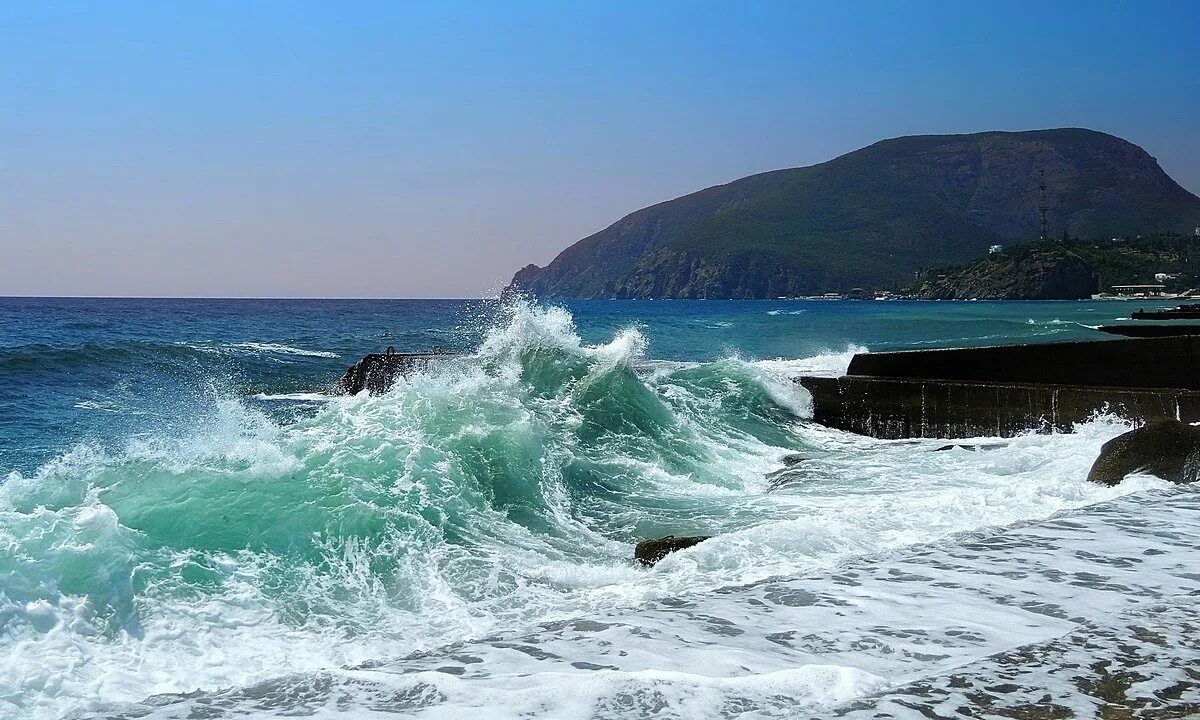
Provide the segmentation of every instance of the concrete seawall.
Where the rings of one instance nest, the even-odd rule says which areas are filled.
[[[846,376],[838,378],[802,378],[800,382],[813,395],[814,421],[827,426],[883,439],[914,438],[959,438],[985,436],[1009,437],[1032,430],[1041,432],[1070,431],[1073,424],[1087,421],[1102,411],[1137,420],[1178,419],[1190,422],[1200,421],[1200,391],[1026,384],[1022,383],[989,383]]]
[[[1200,336],[1178,336],[1169,337],[1122,339],[971,348],[865,353],[855,355],[848,369],[847,375],[978,382],[1050,384],[1115,387],[1200,389]]]
[[[813,396],[814,420],[824,425],[879,438],[956,438],[986,436],[1007,437],[1032,430],[1043,432],[1066,431],[1104,411],[1133,420],[1178,419],[1189,422],[1200,421],[1200,337],[1171,337],[1067,343],[859,354],[853,358],[846,377],[797,379]]]

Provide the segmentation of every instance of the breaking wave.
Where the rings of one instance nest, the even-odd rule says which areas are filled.
[[[289,673],[309,673],[424,651],[542,623],[628,611],[647,602],[803,573],[980,528],[1031,520],[1133,491],[1137,482],[1110,490],[1085,483],[1085,471],[1100,444],[1127,427],[1103,418],[1066,437],[1018,437],[999,450],[932,452],[940,442],[879,442],[832,431],[809,423],[809,399],[791,378],[800,373],[838,374],[858,347],[801,360],[660,363],[646,358],[647,339],[633,326],[597,345],[583,343],[567,310],[517,303],[471,355],[401,381],[387,395],[330,398],[307,416],[284,423],[227,394],[197,397],[185,430],[132,436],[114,447],[83,443],[32,473],[10,472],[0,492],[0,717],[59,717],[162,694],[241,686]],[[818,702],[879,688],[875,676],[814,666],[752,681]],[[648,570],[630,562],[633,541],[671,533],[717,536]],[[647,682],[684,682],[700,696],[728,684],[749,692],[751,680],[662,677]],[[783,456],[798,452],[807,462],[779,483]],[[256,345],[256,351],[325,355],[281,346]]]

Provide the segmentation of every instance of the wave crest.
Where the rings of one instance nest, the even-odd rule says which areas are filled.
[[[704,591],[816,567],[986,525],[1018,521],[1115,495],[1083,483],[1084,459],[1120,429],[1100,422],[1052,447],[1040,438],[1019,439],[998,456],[962,455],[850,437],[809,424],[805,394],[790,378],[802,372],[839,372],[857,347],[804,360],[667,363],[648,360],[644,332],[630,326],[599,345],[583,341],[567,309],[515,303],[488,333],[474,354],[400,381],[385,395],[332,398],[296,421],[279,423],[241,400],[217,393],[197,396],[181,429],[132,437],[110,450],[83,444],[27,476],[13,472],[0,491],[0,610],[0,703],[19,696],[21,713],[56,716],[105,700],[138,700],[148,695],[248,683],[285,672],[302,672],[394,656],[544,621],[614,612],[650,599]],[[647,572],[630,561],[632,541],[671,532],[719,535]],[[795,492],[769,492],[765,477],[791,451],[813,458]],[[71,688],[55,693],[51,677]]]

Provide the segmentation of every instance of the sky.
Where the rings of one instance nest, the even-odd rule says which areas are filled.
[[[1184,188],[1200,193],[1200,2],[764,2],[745,0],[670,2],[342,2],[48,2],[0,1],[0,295],[291,297],[477,297],[493,295],[526,263],[545,264],[567,246],[642,207],[760,171],[817,163],[884,138],[903,135],[1080,126],[1116,134],[1146,148]]]

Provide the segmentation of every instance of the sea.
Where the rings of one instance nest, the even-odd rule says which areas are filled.
[[[1107,338],[1093,328],[1166,303],[1095,302],[340,300],[0,298],[0,718],[564,718],[1092,717],[1131,708],[1175,718],[1200,711],[1200,491],[1143,475],[1106,488],[1084,479],[1102,444],[1132,427],[1122,418],[1101,414],[1065,434],[955,440],[877,440],[818,426],[798,375],[840,375],[855,352]],[[388,348],[455,352],[455,358],[398,382],[386,395],[337,395],[336,380],[360,356]],[[648,568],[632,560],[636,541],[671,534],[713,536]]]

